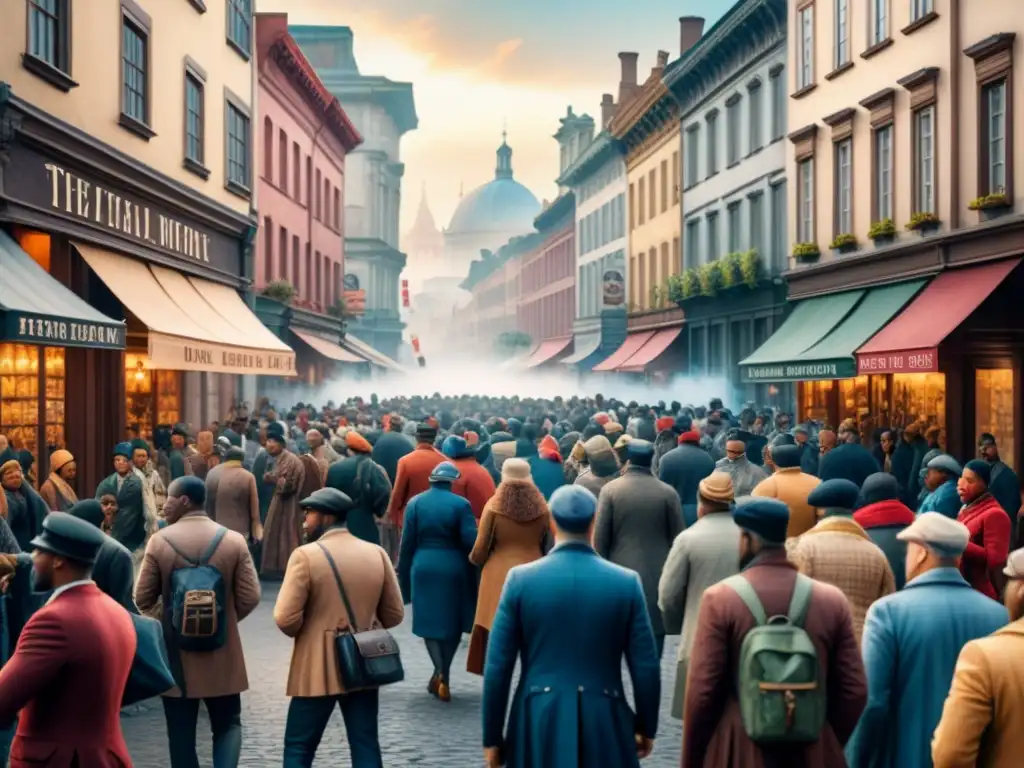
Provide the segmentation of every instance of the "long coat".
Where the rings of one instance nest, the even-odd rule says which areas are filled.
[[[663,568],[658,587],[658,603],[667,634],[680,634],[672,709],[672,716],[681,720],[687,672],[693,639],[696,633],[698,613],[702,595],[708,588],[739,571],[739,553],[740,531],[729,512],[714,512],[703,516],[676,537]]]
[[[133,598],[134,588],[134,564],[132,553],[115,539],[108,535],[104,535],[104,540],[92,570],[92,579],[100,589],[131,613],[139,613]]]
[[[658,474],[659,479],[674,487],[680,498],[687,526],[697,521],[697,493],[699,482],[715,471],[715,462],[707,452],[697,444],[683,443],[665,454],[659,463]]]
[[[960,568],[965,578],[976,589],[990,598],[998,599],[1003,578],[1002,571],[1009,553],[1012,531],[1011,521],[993,495],[985,494],[970,504],[964,506],[958,516],[958,520],[968,528],[970,540],[962,558]]]
[[[347,528],[355,536],[376,545],[380,545],[380,533],[376,522],[386,514],[391,492],[390,480],[382,467],[374,462],[370,455],[357,453],[333,464],[329,468],[325,485],[347,494],[353,502],[354,506],[347,515]]]
[[[860,508],[854,514],[854,520],[863,528],[874,543],[885,553],[894,576],[896,589],[902,589],[905,583],[906,542],[897,539],[899,533],[914,522],[915,514],[899,500],[893,499],[873,503]]]
[[[415,444],[408,436],[399,432],[385,431],[377,440],[373,447],[372,454],[373,460],[383,468],[387,474],[391,483],[396,485],[399,461],[414,450]]]
[[[356,629],[360,631],[381,627],[393,628],[402,622],[404,611],[397,578],[387,553],[380,547],[353,536],[347,529],[340,527],[327,530],[317,542],[304,545],[292,553],[274,609],[274,618],[279,629],[294,640],[286,693],[290,697],[317,697],[338,695],[344,692],[337,664],[335,632],[352,628],[330,565],[320,546],[326,547],[334,560],[355,615]]]
[[[983,768],[1018,768],[1024,753],[1024,730],[1020,726],[1020,714],[1024,704],[1024,669],[1018,662],[1024,650],[1024,621],[1018,620],[997,630],[990,636],[970,641],[961,650],[948,697],[932,742],[931,755],[935,768],[960,768],[964,766]]]
[[[796,537],[813,528],[817,522],[817,510],[807,503],[808,496],[822,481],[816,477],[805,473],[798,467],[777,468],[775,473],[762,480],[751,492],[751,496],[773,498],[784,502],[790,510],[789,523],[787,529],[787,537]]]
[[[955,568],[937,568],[909,581],[902,591],[878,601],[869,611],[862,642],[864,661],[868,678],[868,702],[856,731],[846,749],[851,768],[864,765],[885,768],[930,768],[930,742],[941,715],[958,656],[965,643],[995,631],[1007,623],[1007,611],[1001,605],[973,590]]]
[[[851,612],[844,594],[832,586],[815,581],[804,626],[815,646],[827,694],[827,718],[819,740],[807,746],[764,747],[751,742],[744,729],[735,692],[736,667],[743,638],[755,625],[754,618],[738,594],[721,583],[708,589],[701,601],[697,632],[691,652],[683,718],[683,747],[682,768],[840,768],[845,765],[843,747],[853,731],[865,703],[867,691],[864,669],[853,631]],[[787,614],[796,579],[796,569],[779,550],[764,552],[742,572],[757,593],[768,616]]]
[[[437,465],[448,459],[430,443],[419,443],[414,451],[399,459],[397,466],[397,474],[386,514],[388,520],[400,528],[402,527],[404,510],[409,501],[415,496],[430,489],[429,475]]]
[[[487,468],[480,464],[475,456],[452,458],[452,463],[460,470],[460,476],[452,485],[453,492],[467,499],[470,503],[475,520],[479,520],[487,501],[494,495],[496,488],[495,482]]]
[[[262,550],[261,574],[272,577],[280,577],[285,569],[290,555],[303,541],[303,515],[299,506],[299,491],[303,484],[305,469],[297,457],[289,451],[283,450],[276,458],[272,474],[276,487],[266,520]]]
[[[149,540],[136,587],[136,603],[143,613],[150,612],[161,598],[164,606],[163,622],[172,669],[177,687],[165,695],[192,699],[218,697],[240,693],[248,689],[246,667],[238,626],[259,604],[261,593],[260,583],[246,541],[237,533],[228,530],[208,563],[220,571],[228,598],[225,605],[226,641],[221,648],[211,651],[194,652],[178,650],[174,642],[169,616],[172,606],[169,599],[171,573],[185,564],[174,548],[197,561],[206,551],[220,527],[201,510],[184,514],[177,522],[162,529]]]
[[[599,498],[594,535],[594,548],[603,557],[617,564],[635,571],[640,575],[655,635],[665,635],[665,630],[661,613],[658,607],[658,585],[664,564],[675,539],[685,529],[680,501],[675,489],[654,477],[647,468],[629,467],[623,476],[612,481],[603,488]]]
[[[436,486],[412,499],[406,508],[398,568],[399,581],[405,604],[413,604],[413,633],[421,638],[438,640],[456,638],[472,629],[476,600],[477,572],[467,559],[476,540],[477,526],[470,504],[465,498],[444,487]]]
[[[305,499],[316,491],[323,488],[326,478],[325,465],[321,464],[315,457],[310,454],[306,453],[298,456],[303,465],[304,471],[304,476],[303,483],[299,490],[299,500]]]
[[[546,559],[510,570],[494,624],[486,663],[483,698],[483,738],[485,746],[504,745],[508,768],[626,768],[639,765],[634,739],[637,732],[651,738],[656,736],[660,698],[660,666],[642,587],[636,574],[600,559],[585,543],[573,542],[557,546]],[[502,733],[516,659],[521,661],[521,672],[509,714],[506,734]],[[636,713],[628,705],[622,679],[623,659],[629,667]]]
[[[0,509],[6,516],[8,525],[22,551],[32,551],[30,543],[41,530],[43,521],[49,513],[49,509],[43,499],[31,486],[26,479],[22,484],[19,491],[13,491],[0,487],[0,494],[4,494],[4,503]]]
[[[248,541],[252,535],[254,526],[260,522],[260,511],[257,480],[254,475],[243,467],[241,462],[230,461],[215,467],[217,487],[211,517],[220,524],[240,534]],[[208,486],[213,476],[212,471],[207,478]]]
[[[111,535],[134,553],[145,543],[149,527],[145,507],[143,481],[139,474],[129,471],[118,489],[118,475],[114,472],[98,485],[95,496],[98,501],[104,495],[114,495],[118,501],[118,509],[112,525]]]

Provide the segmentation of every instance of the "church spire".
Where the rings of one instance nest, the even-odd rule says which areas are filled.
[[[495,172],[495,179],[513,179],[513,171],[511,162],[512,158],[512,149],[507,143],[507,129],[503,128],[502,135],[502,143],[497,151],[497,164]]]
[[[421,198],[414,223],[411,232],[418,233],[430,233],[438,231],[435,220],[430,210],[427,198],[426,182],[424,180],[422,187]]]

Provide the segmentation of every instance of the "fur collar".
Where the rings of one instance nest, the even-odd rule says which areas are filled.
[[[513,481],[503,480],[498,487],[494,496],[486,503],[493,513],[502,515],[518,522],[528,522],[539,518],[548,512],[548,508],[543,496],[532,481]]]

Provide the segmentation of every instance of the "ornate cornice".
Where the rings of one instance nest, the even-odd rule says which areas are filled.
[[[645,115],[652,108],[669,92],[661,79],[661,70],[655,70],[632,99],[621,106],[609,125],[609,131],[615,138],[623,139]]]
[[[908,90],[912,90],[924,84],[937,80],[939,73],[939,68],[934,66],[920,69],[898,80],[897,83],[904,88]]]
[[[976,61],[988,58],[998,52],[1012,48],[1016,35],[1014,32],[1005,32],[992,35],[964,49],[963,53],[971,59]]]
[[[660,98],[649,107],[633,124],[623,139],[629,156],[642,152],[653,143],[658,143],[662,137],[666,129],[677,130],[680,119],[679,106],[666,89]]]
[[[584,180],[600,168],[602,164],[615,155],[622,156],[625,152],[625,145],[620,141],[612,137],[606,129],[600,133],[587,147],[577,159],[555,182],[562,186],[577,186]]]
[[[894,99],[896,91],[892,88],[888,87],[874,93],[862,99],[859,103],[864,109],[872,110],[881,105]]]

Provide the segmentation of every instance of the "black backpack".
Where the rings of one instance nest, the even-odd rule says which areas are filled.
[[[178,649],[193,652],[205,652],[217,650],[224,646],[227,638],[226,625],[226,591],[223,575],[215,566],[210,565],[209,561],[227,533],[227,529],[220,526],[212,541],[198,561],[185,555],[166,538],[167,543],[188,565],[176,569],[171,573],[170,584],[171,591],[169,603],[164,609]]]

